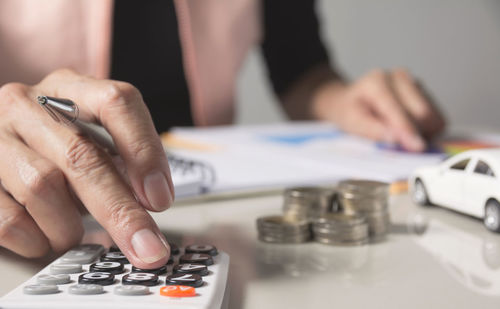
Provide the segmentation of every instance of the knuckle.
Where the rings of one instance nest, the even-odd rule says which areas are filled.
[[[27,178],[25,182],[26,186],[26,197],[23,202],[26,202],[29,198],[29,196],[43,196],[49,192],[61,186],[64,182],[64,175],[59,169],[54,166],[48,166],[46,165],[42,167],[34,168],[32,173]]]
[[[0,87],[0,95],[3,96],[10,96],[15,93],[20,93],[24,92],[26,86],[20,83],[7,83]]]
[[[14,106],[17,100],[16,99],[19,95],[24,93],[26,89],[26,86],[20,83],[7,83],[0,87],[0,111],[2,114],[9,110],[13,106]]]
[[[84,136],[77,134],[70,141],[65,154],[66,164],[68,169],[80,175],[85,175],[97,170],[106,165],[107,161],[104,155],[97,145],[94,144],[91,140]]]
[[[22,223],[26,218],[26,213],[24,209],[19,207],[17,208],[7,209],[2,212],[0,216],[0,239],[4,239],[9,237]]]
[[[109,83],[103,90],[102,94],[103,100],[104,101],[106,106],[110,105],[121,104],[121,100],[122,102],[124,98],[124,95],[121,88],[116,85],[118,84],[114,83]]]
[[[128,145],[129,150],[133,155],[135,159],[146,159],[150,160],[156,158],[160,158],[163,156],[165,156],[164,151],[160,143],[154,143],[154,139],[145,137],[139,139],[132,142]]]
[[[135,105],[139,102],[142,102],[142,97],[139,90],[130,83],[113,81],[106,86],[102,93],[102,100],[104,103],[100,113],[100,119],[108,119],[125,118],[130,117],[131,112],[135,114],[136,111],[142,107]],[[145,107],[144,105],[144,109],[147,110]]]
[[[116,199],[116,198],[109,201],[105,207],[108,214],[108,221],[106,224],[114,229],[123,230],[127,230],[131,226],[139,224],[144,221],[145,211],[139,208],[137,204],[131,200]]]
[[[107,85],[104,89],[102,94],[105,105],[108,108],[114,109],[115,108],[121,108],[125,107],[136,98],[140,96],[140,93],[138,89],[129,83],[123,82],[112,82]]]
[[[408,81],[410,81],[411,83],[412,79],[411,75],[408,70],[408,69],[401,67],[397,68],[396,67],[393,71],[393,74],[394,78],[401,80]]]
[[[367,92],[377,96],[386,94],[388,89],[387,85],[387,81],[386,74],[383,70],[379,69],[375,69],[368,73],[365,77],[360,84],[364,87]]]

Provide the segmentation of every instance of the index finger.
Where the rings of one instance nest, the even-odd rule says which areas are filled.
[[[418,82],[414,80],[406,70],[398,69],[391,72],[391,77],[392,83],[396,92],[397,92],[402,104],[404,105],[415,121],[421,131],[426,137],[430,138],[444,130],[445,122],[444,118],[435,104],[431,101],[424,88]]]
[[[12,110],[16,119],[24,120],[12,123],[13,129],[27,145],[58,166],[63,172],[65,177],[79,198],[94,217],[108,232],[132,264],[138,267],[151,268],[159,267],[165,264],[169,255],[169,247],[158,227],[148,213],[136,200],[129,187],[114,166],[110,156],[102,149],[91,141],[88,137],[55,122],[25,93],[16,93],[14,97],[16,108]]]
[[[372,103],[372,106],[377,115],[384,119],[390,130],[394,131],[394,135],[398,141],[405,148],[412,151],[422,151],[425,147],[425,143],[420,136],[418,131],[404,108],[399,101],[398,98],[390,86],[384,72],[374,76],[371,80],[367,80],[371,83],[365,88],[364,96],[364,100]]]
[[[130,84],[116,81],[100,80],[82,76],[68,70],[62,70],[52,74],[36,86],[47,95],[51,94],[55,96],[72,100],[78,104],[82,116],[88,120],[102,124],[111,135],[120,155],[124,160],[132,186],[141,203],[150,210],[159,211],[166,209],[172,204],[174,197],[174,191],[166,156],[148,110],[142,99],[140,92]]]

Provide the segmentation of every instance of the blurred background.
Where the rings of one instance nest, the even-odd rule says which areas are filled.
[[[323,39],[337,67],[350,79],[356,79],[375,67],[392,68],[399,66],[405,67],[424,82],[447,117],[451,128],[465,128],[500,131],[500,1],[495,0],[328,0],[318,0],[317,9],[321,18]],[[286,120],[271,90],[259,48],[250,53],[238,82],[238,103],[237,124],[266,123]]]

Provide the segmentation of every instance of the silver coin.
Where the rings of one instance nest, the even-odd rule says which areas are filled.
[[[362,216],[356,215],[351,215],[343,213],[327,213],[317,218],[314,222],[314,224],[328,224],[338,226],[352,226],[366,223],[366,219]]]
[[[382,182],[369,180],[355,179],[345,180],[338,183],[337,187],[340,192],[360,192],[377,193],[381,193],[388,192],[389,188],[389,184]]]
[[[334,203],[334,198],[336,195],[336,189],[332,187],[296,187],[285,190],[284,195],[283,213],[285,217],[301,219],[311,219],[316,217],[321,214],[333,211]]]
[[[330,239],[324,238],[315,238],[315,241],[319,243],[331,245],[342,246],[356,246],[365,245],[369,243],[369,239],[367,238],[363,240],[357,241],[338,241]]]
[[[301,237],[291,237],[293,238],[287,237],[272,237],[264,235],[259,235],[258,238],[260,241],[272,243],[301,243],[309,241],[312,237],[309,235],[305,235]]]

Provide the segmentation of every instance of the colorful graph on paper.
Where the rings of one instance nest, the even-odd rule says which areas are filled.
[[[450,155],[454,155],[464,151],[476,149],[493,148],[500,147],[500,144],[490,142],[486,142],[470,140],[445,140],[440,143],[440,147],[444,153]]]
[[[460,153],[464,151],[477,149],[496,148],[500,148],[500,141],[496,142],[490,141],[482,141],[477,139],[461,138],[448,138],[440,141],[428,147],[425,153],[443,153],[448,156],[452,156],[456,154]],[[406,152],[400,145],[377,143],[377,148],[384,150],[403,152]]]

